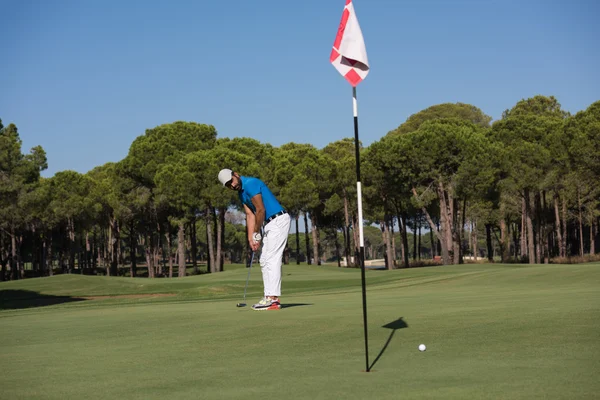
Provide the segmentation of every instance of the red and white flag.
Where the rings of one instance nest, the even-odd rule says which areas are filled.
[[[369,71],[369,66],[366,49],[361,29],[353,7],[352,0],[346,0],[346,4],[344,10],[341,21],[333,47],[330,58],[331,63],[352,86],[356,87],[361,81],[365,79]]]

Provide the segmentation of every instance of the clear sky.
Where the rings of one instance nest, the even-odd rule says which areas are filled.
[[[97,166],[124,159],[133,140],[149,128],[179,120],[213,124],[221,137],[249,137],[278,146],[289,142],[310,143],[319,148],[345,137],[353,137],[351,88],[329,62],[329,56],[346,0],[229,0],[0,0],[0,116],[4,125],[13,122],[18,126],[25,152],[37,144],[45,148],[50,166],[43,176],[69,169],[84,173]],[[600,2],[596,0],[353,0],[364,37],[372,70],[358,88],[360,139],[367,146],[404,122],[410,115],[432,105],[447,102],[466,102],[478,107],[495,120],[518,101],[539,94],[556,96],[565,110],[576,113],[600,98]]]

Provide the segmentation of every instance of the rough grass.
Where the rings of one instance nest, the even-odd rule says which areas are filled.
[[[600,263],[571,265],[469,265],[367,272],[369,354],[370,374],[366,372],[359,270],[332,267],[284,266],[283,283],[285,309],[275,312],[258,312],[234,306],[242,298],[247,269],[239,268],[217,274],[174,279],[112,278],[68,275],[0,283],[0,356],[2,399],[190,399],[241,398],[330,399],[334,398],[421,399],[586,399],[595,398],[600,388]],[[258,268],[253,271],[247,302],[257,301],[262,289]],[[428,346],[426,353],[416,350],[421,342]],[[154,294],[170,294],[174,296],[147,296]]]

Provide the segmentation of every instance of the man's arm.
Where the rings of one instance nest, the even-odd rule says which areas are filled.
[[[254,234],[260,234],[262,225],[264,221],[265,217],[265,210],[261,194],[257,194],[251,199],[256,211],[253,213],[251,209],[246,205],[244,204],[246,215],[246,219],[248,239],[249,244],[252,251],[257,251],[260,246],[260,240],[254,240]]]
[[[244,207],[246,215],[247,235],[248,241],[251,245],[253,241],[253,235],[255,227],[255,216],[251,209],[246,205],[244,203]]]
[[[255,215],[255,223],[254,232],[259,233],[266,217],[265,214],[265,209],[261,194],[256,194],[251,200],[256,210]]]

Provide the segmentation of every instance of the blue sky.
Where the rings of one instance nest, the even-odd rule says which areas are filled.
[[[41,144],[48,154],[49,167],[44,176],[68,169],[84,173],[97,166],[125,158],[132,141],[150,127],[181,120],[213,124],[221,137],[249,137],[278,146],[289,142],[310,143],[319,148],[345,137],[353,137],[351,88],[329,62],[329,56],[343,9],[345,0],[170,1],[114,0],[0,0],[1,19],[0,28],[0,116],[4,125],[13,122],[18,126],[24,151]],[[367,146],[404,122],[410,115],[432,105],[447,102],[465,102],[475,105],[496,120],[519,100],[539,94],[556,96],[565,110],[576,113],[600,98],[599,2],[594,0],[501,1],[489,0],[353,0],[365,40],[372,71],[358,87],[360,139]]]

